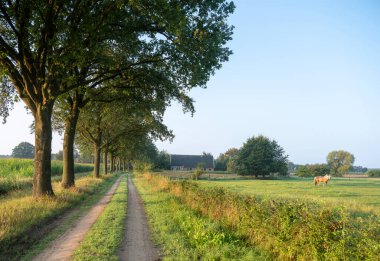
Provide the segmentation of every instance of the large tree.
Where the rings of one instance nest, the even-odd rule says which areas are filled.
[[[239,151],[238,156],[236,160],[236,165],[238,174],[245,175],[255,175],[257,178],[259,174],[260,175],[265,176],[274,173],[278,173],[284,176],[287,172],[287,154],[286,156],[283,149],[275,140],[271,140],[268,138],[260,135],[260,136],[250,138],[245,142],[243,146]]]
[[[346,151],[342,150],[337,150],[339,151],[331,151],[327,156],[327,163],[329,166],[333,175],[340,176],[345,173],[349,171],[349,170],[352,166],[355,160],[355,159],[354,155]]]
[[[235,163],[239,150],[235,148],[229,148],[225,153],[221,153],[215,162],[215,169],[218,170],[233,172],[235,171]]]
[[[12,157],[15,158],[33,158],[34,156],[34,146],[31,144],[27,142],[21,142],[21,143],[14,147],[14,148],[12,151]]]
[[[0,111],[2,115],[6,116],[14,98],[15,91],[32,112],[35,120],[35,171],[33,183],[33,196],[53,195],[51,184],[51,117],[53,106],[58,96],[79,88],[89,86],[95,88],[105,81],[119,77],[128,83],[131,77],[140,81],[150,80],[143,75],[149,75],[168,87],[165,93],[151,89],[152,84],[139,84],[147,87],[146,92],[152,92],[160,98],[168,94],[181,100],[188,108],[192,108],[192,100],[187,97],[186,92],[193,87],[198,86],[204,87],[210,75],[226,61],[231,52],[224,46],[231,37],[232,29],[226,22],[228,15],[233,12],[234,4],[223,0],[169,1],[154,0],[150,1],[139,0],[135,1],[27,1],[9,0],[0,3],[0,72],[2,77]]]

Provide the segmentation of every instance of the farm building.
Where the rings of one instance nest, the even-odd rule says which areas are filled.
[[[203,163],[204,165],[204,169],[209,171],[213,171],[214,169],[214,160],[212,155],[179,155],[171,154],[170,157],[170,164],[171,170],[192,170],[196,169],[199,163]]]

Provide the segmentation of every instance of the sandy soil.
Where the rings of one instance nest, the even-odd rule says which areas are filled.
[[[68,260],[83,239],[85,235],[90,228],[95,222],[98,217],[104,209],[111,199],[118,186],[120,182],[121,178],[119,178],[103,198],[91,208],[89,212],[79,219],[75,225],[72,228],[65,232],[62,236],[51,242],[47,248],[33,259],[35,261],[50,260],[48,261],[64,260]]]
[[[121,260],[134,261],[147,261],[160,260],[159,252],[157,247],[152,243],[147,220],[143,204],[141,199],[135,187],[130,178],[128,180],[128,199],[126,225],[125,236],[125,240],[123,246],[120,251],[119,256]]]

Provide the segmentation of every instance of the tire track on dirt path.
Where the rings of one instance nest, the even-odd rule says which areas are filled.
[[[73,227],[64,233],[63,235],[52,242],[45,248],[45,250],[32,259],[34,261],[61,261],[68,260],[83,239],[86,234],[91,227],[95,222],[104,209],[111,199],[116,190],[120,183],[121,178],[120,176],[103,198],[96,203],[87,213],[87,214],[80,218]]]
[[[137,260],[142,261],[149,261],[160,260],[159,250],[156,248],[151,239],[149,228],[145,211],[141,198],[136,189],[130,177],[128,179],[128,195],[127,210],[126,227],[123,246],[119,253],[119,258],[123,261],[133,261]]]

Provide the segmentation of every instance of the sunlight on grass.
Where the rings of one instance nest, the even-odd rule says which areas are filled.
[[[208,218],[202,217],[194,211],[181,204],[177,199],[168,193],[158,191],[152,186],[140,179],[136,179],[136,186],[144,201],[149,222],[154,233],[153,236],[155,240],[161,247],[164,255],[163,260],[270,260],[271,258],[262,251],[259,251],[252,247],[248,247],[246,243],[230,231],[223,229],[215,222],[209,220]]]
[[[72,260],[118,260],[117,253],[123,239],[125,219],[127,208],[127,178],[125,174],[121,182],[112,199],[94,225],[93,225],[83,241],[73,255]]]
[[[5,251],[9,243],[16,239],[33,226],[38,224],[46,218],[53,217],[61,213],[65,209],[76,204],[85,198],[88,193],[94,193],[99,185],[104,179],[94,179],[90,176],[81,176],[76,181],[76,187],[68,190],[62,189],[58,181],[53,182],[53,187],[56,196],[52,198],[50,197],[45,197],[37,199],[31,196],[31,189],[26,189],[12,192],[0,200],[0,252]],[[114,176],[109,176],[105,178],[106,179],[114,178]]]
[[[344,206],[352,210],[367,212],[380,212],[380,179],[348,179],[338,178],[332,179],[328,185],[314,186],[312,179],[305,179],[296,178],[284,180],[216,180],[213,181],[203,180],[197,182],[204,187],[222,187],[226,188],[230,191],[249,195],[253,195],[265,198],[287,198],[291,199],[300,198],[313,200],[327,205],[336,206]]]

